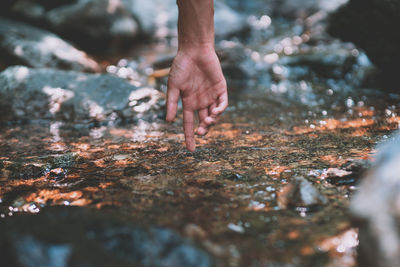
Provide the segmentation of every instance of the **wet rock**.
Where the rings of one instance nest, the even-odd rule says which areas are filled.
[[[279,63],[286,65],[290,67],[301,66],[309,69],[306,73],[311,72],[315,73],[318,77],[333,78],[344,78],[346,74],[351,71],[354,64],[356,63],[357,57],[352,54],[352,50],[340,47],[335,47],[333,44],[332,47],[325,47],[325,49],[321,49],[312,53],[308,54],[302,54],[290,57],[286,57],[282,59]],[[293,73],[291,79],[298,79],[302,77],[292,77],[296,76],[296,72],[292,71]]]
[[[324,175],[329,183],[336,185],[352,185],[359,181],[362,177],[366,171],[371,165],[370,161],[364,160],[350,160],[339,168],[329,168]]]
[[[294,208],[299,208],[312,209],[322,205],[327,205],[328,201],[311,183],[302,177],[296,177],[287,185],[286,185],[278,195],[278,204],[281,209]]]
[[[50,179],[51,180],[59,181],[65,178],[66,176],[67,171],[61,168],[55,168],[57,169],[53,169],[48,172],[46,178]]]
[[[50,168],[55,169],[61,168],[62,169],[67,169],[73,167],[80,159],[78,155],[74,153],[67,153],[62,155],[54,157],[50,160]]]
[[[18,0],[12,5],[11,10],[13,13],[42,24],[61,35],[70,39],[87,49],[95,50],[104,47],[111,42],[121,39],[131,40],[138,34],[139,30],[138,24],[134,18],[128,11],[127,7],[120,1],[97,0],[55,1],[48,1],[36,0],[32,1]],[[132,0],[127,1],[131,4]]]
[[[355,178],[352,173],[353,172],[338,168],[329,168],[326,173],[326,179],[329,183],[337,185],[352,184],[356,183],[355,182]]]
[[[361,183],[357,192],[354,196],[351,203],[351,211],[356,218],[360,228],[359,233],[359,247],[358,252],[359,266],[389,267],[400,266],[400,195],[400,136],[398,132],[392,139],[378,148],[378,153],[376,160],[371,169]]]
[[[330,20],[329,33],[346,41],[350,41],[354,43],[358,46],[364,49],[371,60],[376,66],[382,70],[387,78],[392,78],[392,81],[397,81],[398,73],[398,64],[400,57],[400,52],[398,48],[400,34],[395,25],[400,25],[400,17],[398,16],[400,9],[400,0],[368,0],[364,1],[358,0],[351,0],[348,4],[341,8],[331,16]]]
[[[0,55],[10,64],[22,64],[31,67],[47,67],[80,71],[89,71],[93,72],[100,69],[99,65],[92,59],[83,52],[75,48],[70,44],[64,41],[54,34],[22,23],[0,18]]]
[[[36,179],[41,177],[45,172],[45,168],[41,166],[38,166],[30,164],[13,163],[6,167],[4,171],[3,170],[3,175],[9,179],[25,179],[23,180],[32,179]]]
[[[140,119],[152,120],[157,118],[164,104],[164,95],[152,88],[143,88],[139,89],[123,79],[111,75],[93,74],[87,74],[70,71],[63,71],[48,69],[32,69],[18,66],[9,68],[0,74],[0,105],[8,111],[2,114],[3,120],[32,119],[54,119],[72,122],[97,121],[112,121],[116,120],[133,121]]]
[[[54,207],[45,209],[37,215],[30,215],[6,218],[0,221],[0,251],[2,262],[5,266],[172,266],[214,266],[213,261],[210,255],[173,231],[168,229],[152,226],[141,227],[112,216],[100,213],[87,208],[69,207]]]

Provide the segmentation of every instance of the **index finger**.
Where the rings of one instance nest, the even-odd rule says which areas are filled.
[[[189,151],[194,152],[195,150],[194,128],[194,112],[190,110],[184,110],[183,113],[183,121],[185,140],[186,146]]]

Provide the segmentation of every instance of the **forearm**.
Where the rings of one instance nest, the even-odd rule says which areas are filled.
[[[208,46],[214,48],[214,11],[213,0],[177,0],[179,10],[178,27],[178,37],[179,45],[178,49],[182,49]]]

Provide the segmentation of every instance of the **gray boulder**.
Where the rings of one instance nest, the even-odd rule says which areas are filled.
[[[164,102],[163,94],[153,88],[138,88],[132,85],[126,80],[108,74],[87,74],[71,71],[64,71],[49,69],[32,69],[25,67],[18,66],[9,68],[0,74],[0,120],[37,119],[54,119],[75,122],[94,121],[131,120],[142,119],[151,120],[158,117]]]
[[[48,67],[81,71],[89,71],[93,72],[100,69],[99,65],[85,53],[75,48],[70,44],[62,40],[58,36],[47,31],[36,28],[23,23],[0,18],[0,55],[2,55],[4,60],[10,64],[14,63],[21,64],[31,67]]]
[[[127,9],[123,1],[96,0],[56,1],[51,1],[33,0],[29,1],[23,0],[17,0],[11,5],[10,12],[28,20],[43,24],[53,31],[74,41],[82,46],[93,50],[102,48],[108,43],[122,39],[132,39],[138,34],[139,30],[137,22]]]
[[[400,266],[400,163],[400,134],[397,133],[394,137],[379,148],[379,152],[374,165],[364,179],[361,184],[351,203],[351,211],[358,220],[359,232],[359,248],[358,252],[359,262],[359,266],[374,267],[393,267]]]

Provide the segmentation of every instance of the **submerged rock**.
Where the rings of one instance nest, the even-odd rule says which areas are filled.
[[[367,54],[373,63],[384,72],[385,76],[389,77],[396,81],[398,76],[398,63],[400,59],[399,41],[400,35],[397,25],[400,25],[400,0],[351,0],[348,4],[344,6],[331,16],[330,20],[329,33],[346,41],[350,41],[354,43],[365,50]]]
[[[313,186],[311,182],[302,177],[296,177],[287,185],[281,191],[278,196],[278,204],[281,209],[292,208],[300,208],[311,209],[328,203],[328,200]]]
[[[396,134],[394,138],[379,148],[379,152],[372,168],[368,173],[361,184],[351,203],[351,210],[354,216],[359,219],[358,222],[360,228],[359,233],[359,240],[360,242],[358,252],[359,266],[374,267],[391,267],[400,266],[400,195],[400,134]]]
[[[39,29],[29,25],[22,23],[0,18],[0,55],[2,55],[2,60],[8,61],[9,64],[22,64],[31,67],[47,67],[80,71],[89,71],[93,72],[100,69],[99,65],[85,53],[75,48],[70,44],[64,41],[56,35],[47,31]]]
[[[72,122],[97,121],[109,121],[118,120],[132,121],[140,119],[152,120],[156,119],[163,106],[163,94],[153,88],[137,88],[125,80],[111,75],[101,74],[88,74],[71,71],[63,71],[48,69],[32,69],[18,66],[9,68],[0,74],[0,106],[4,111],[0,116],[0,120],[37,119],[54,119]]]
[[[91,209],[74,207],[53,207],[45,209],[37,215],[15,216],[0,220],[0,252],[2,264],[6,266],[26,267],[35,266],[163,266],[192,266],[205,267],[214,265],[212,257],[206,252],[191,242],[183,238],[171,230],[154,226],[141,227],[115,217],[97,212]]]

